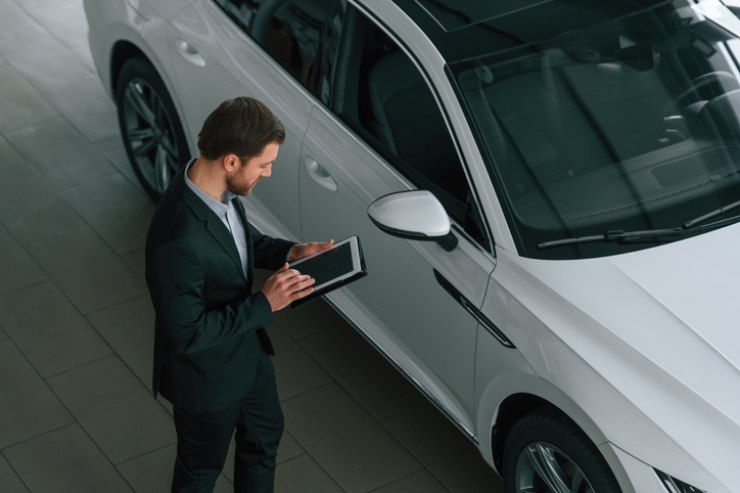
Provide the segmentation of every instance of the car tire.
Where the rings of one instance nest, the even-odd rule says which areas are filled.
[[[506,493],[519,493],[524,491],[535,493],[620,493],[621,491],[613,474],[600,452],[580,428],[566,416],[556,411],[543,409],[528,414],[515,423],[506,439],[503,460],[503,474]]]
[[[137,177],[145,190],[155,201],[159,199],[166,189],[177,170],[185,164],[189,157],[188,144],[172,100],[161,78],[155,69],[148,61],[137,57],[129,60],[122,66],[116,85],[115,101],[117,106],[119,127],[127,155]]]

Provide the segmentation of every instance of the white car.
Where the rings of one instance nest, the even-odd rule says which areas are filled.
[[[196,152],[195,137],[206,115],[226,98],[250,94],[269,105],[286,126],[287,136],[272,174],[245,204],[255,226],[266,234],[304,240],[361,236],[370,275],[327,296],[327,300],[470,438],[490,465],[503,475],[507,492],[739,493],[740,481],[740,255],[740,21],[732,14],[738,2],[727,0],[516,0],[85,0],[90,44],[100,77],[117,104],[125,147],[142,183],[156,199],[178,167]]]

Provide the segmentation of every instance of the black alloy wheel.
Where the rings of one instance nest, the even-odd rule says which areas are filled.
[[[505,444],[503,463],[503,473],[506,493],[621,493],[618,483],[603,456],[580,428],[567,417],[556,411],[543,409],[524,416],[512,427]]]
[[[116,86],[116,101],[119,125],[127,155],[137,177],[146,191],[155,201],[159,199],[169,185],[174,175],[187,161],[189,153],[186,139],[172,100],[162,80],[152,65],[142,58],[132,58],[123,65]]]

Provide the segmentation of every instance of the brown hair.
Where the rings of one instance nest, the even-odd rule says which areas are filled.
[[[281,144],[285,141],[285,129],[280,121],[265,104],[251,97],[238,97],[223,102],[207,117],[198,136],[198,147],[201,155],[207,159],[216,159],[227,154],[233,153],[245,160],[260,154],[267,144],[274,142]]]

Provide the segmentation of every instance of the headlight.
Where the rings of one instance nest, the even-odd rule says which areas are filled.
[[[656,469],[656,473],[669,493],[706,493],[705,491],[695,487],[687,484],[664,473]]]

